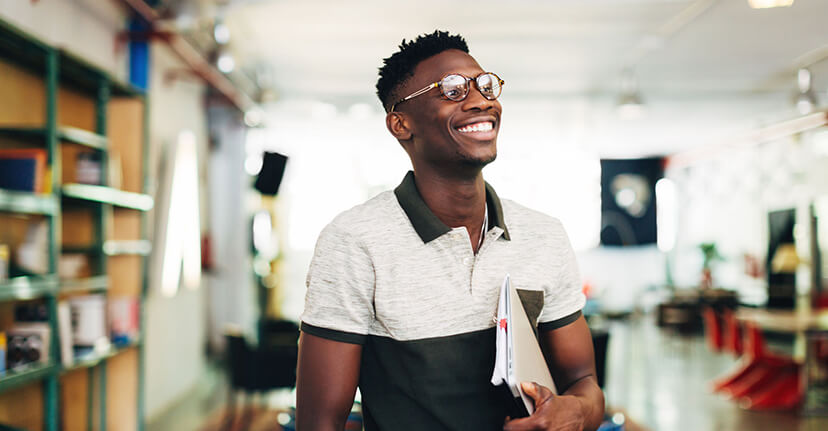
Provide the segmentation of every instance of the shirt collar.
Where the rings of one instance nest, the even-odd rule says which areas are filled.
[[[401,183],[394,191],[400,205],[408,217],[417,233],[423,241],[427,243],[448,232],[452,229],[446,225],[431,211],[423,200],[416,186],[413,172],[409,171]],[[485,186],[487,207],[489,219],[487,230],[495,226],[500,227],[503,231],[503,239],[511,240],[505,223],[502,206],[499,198],[492,187],[487,182]]]

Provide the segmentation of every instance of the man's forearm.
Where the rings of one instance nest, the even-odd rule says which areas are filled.
[[[568,395],[575,396],[580,402],[582,409],[583,417],[585,418],[584,425],[584,430],[594,431],[599,427],[603,420],[605,409],[603,392],[598,385],[595,376],[589,375],[577,381],[569,387],[563,395]]]

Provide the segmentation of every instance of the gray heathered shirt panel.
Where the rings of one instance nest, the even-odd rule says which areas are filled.
[[[300,319],[310,325],[352,333],[385,336],[398,340],[412,340],[460,334],[492,327],[500,288],[504,276],[508,271],[516,288],[544,291],[544,305],[538,322],[553,321],[579,311],[585,303],[574,254],[561,224],[558,220],[507,200],[502,200],[505,221],[511,240],[502,239],[502,229],[495,227],[489,231],[477,256],[473,254],[466,228],[457,228],[427,243],[423,243],[392,192],[388,191],[337,216],[320,235],[308,275],[305,311]]]

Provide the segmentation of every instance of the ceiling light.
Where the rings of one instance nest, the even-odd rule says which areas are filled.
[[[642,118],[645,112],[644,105],[638,93],[636,91],[635,93],[623,94],[619,97],[617,108],[617,112],[620,118],[627,120]]]
[[[762,9],[780,7],[788,7],[793,4],[794,0],[748,0],[750,7],[756,9]]]
[[[625,69],[622,74],[621,89],[621,93],[617,102],[617,112],[620,118],[626,120],[631,120],[641,118],[645,113],[644,104],[638,89],[637,81],[631,69]]]
[[[264,118],[264,112],[259,107],[248,109],[244,114],[243,121],[249,127],[258,127],[262,125]]]
[[[227,44],[230,40],[230,31],[226,24],[220,21],[214,25],[213,34],[216,43],[222,45]]]
[[[794,103],[798,112],[803,115],[813,112],[816,107],[817,103],[816,97],[811,87],[811,72],[807,69],[803,68],[798,70],[797,75],[797,84],[798,92],[794,98]]]
[[[233,57],[230,53],[226,52],[222,52],[218,57],[216,61],[216,65],[219,70],[223,73],[227,74],[233,71],[235,67],[235,62]]]

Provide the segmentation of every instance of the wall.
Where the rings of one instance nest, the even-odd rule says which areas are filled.
[[[56,0],[44,1],[8,0],[0,2],[0,14],[6,20],[53,46],[64,49],[109,72],[121,80],[126,80],[127,54],[126,45],[120,46],[115,37],[124,27],[125,18],[121,8],[112,1],[88,0]]]
[[[256,335],[254,330],[258,312],[253,286],[253,268],[251,260],[251,202],[249,198],[256,195],[250,187],[251,177],[244,171],[246,129],[242,123],[238,109],[227,106],[214,106],[208,110],[211,137],[214,147],[210,150],[208,182],[209,207],[211,250],[214,267],[205,275],[208,281],[210,299],[208,313],[208,334],[211,347],[215,351],[220,351],[224,345],[224,332],[228,325],[232,325],[250,335]]]
[[[206,321],[207,281],[202,279],[202,287],[195,290],[181,288],[175,297],[165,297],[160,292],[160,286],[152,284],[147,298],[146,379],[147,413],[149,420],[187,393],[204,373],[205,365]],[[150,151],[151,155],[150,178],[152,190],[158,186],[157,182],[166,147],[175,142],[181,131],[188,130],[194,133],[199,149],[199,163],[202,167],[206,163],[207,133],[207,120],[203,102],[205,87],[199,81],[169,80],[167,72],[184,68],[164,44],[154,43],[151,49],[150,112]]]

